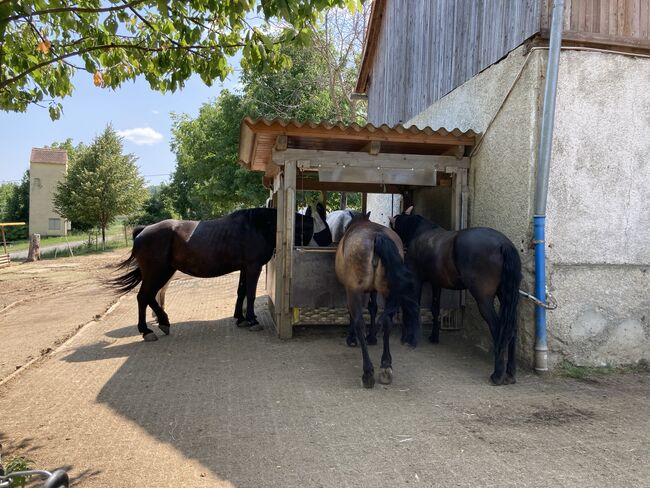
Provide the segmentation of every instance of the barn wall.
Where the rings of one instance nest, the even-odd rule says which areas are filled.
[[[540,0],[498,0],[487,2],[478,2],[474,0],[388,0],[368,88],[369,104],[369,122],[376,124],[387,123],[391,125],[408,120],[434,102],[501,58],[540,29]]]
[[[549,288],[560,308],[547,314],[551,367],[567,360],[580,365],[625,364],[648,358],[650,354],[650,202],[646,183],[650,178],[650,117],[650,60],[622,55],[564,50],[561,55],[556,116],[547,213],[547,271]],[[485,132],[484,140],[471,159],[470,182],[470,226],[488,225],[504,232],[520,250],[524,267],[524,290],[533,288],[533,254],[528,245],[531,240],[535,172],[543,78],[547,56],[545,50],[533,50],[527,59],[524,49],[520,48],[407,122],[422,126],[445,125]],[[533,307],[525,300],[520,310],[523,358],[532,359],[534,330]],[[489,337],[472,301],[468,300],[466,334],[482,347],[489,348]]]
[[[605,53],[563,52],[560,66],[553,157],[549,184],[547,237],[552,289],[559,302],[565,305],[551,315],[550,327],[553,335],[566,346],[568,359],[579,364],[629,363],[650,356],[650,192],[647,185],[650,177],[650,60]]]
[[[539,100],[540,51],[528,52],[521,46],[503,60],[487,69],[429,107],[420,114],[407,122],[420,126],[447,126],[484,133],[484,138],[471,159],[470,176],[469,227],[488,226],[503,232],[518,247],[524,266],[524,289],[533,289],[533,251],[527,248],[533,234],[531,224],[533,205],[535,155],[534,150],[537,144]],[[469,339],[485,350],[490,348],[491,340],[485,324],[479,314],[475,302],[468,293],[464,332]],[[534,327],[532,306],[524,302],[520,308],[521,356],[528,364],[532,364]]]

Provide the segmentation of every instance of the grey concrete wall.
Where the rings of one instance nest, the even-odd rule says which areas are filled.
[[[563,51],[560,66],[553,157],[550,176],[547,215],[547,239],[552,291],[562,306],[550,316],[549,331],[562,346],[562,353],[572,362],[588,365],[608,363],[630,363],[650,356],[650,162],[650,59],[595,52]]]
[[[650,356],[650,196],[647,183],[650,179],[650,59],[582,51],[563,51],[561,57],[556,118],[547,211],[547,270],[549,289],[559,303],[558,309],[547,314],[551,368],[565,360],[584,365],[632,363]],[[424,126],[472,129],[486,134],[471,160],[470,181],[470,226],[488,225],[504,232],[520,250],[524,267],[524,289],[531,290],[534,282],[533,253],[527,246],[531,240],[535,170],[544,75],[547,53],[543,50],[533,50],[529,55],[520,47],[499,63],[485,70],[408,122]],[[522,357],[531,362],[534,342],[533,306],[523,300],[519,315]],[[464,332],[481,347],[488,349],[491,342],[474,303],[469,298]]]
[[[453,91],[407,123],[419,126],[471,129],[484,134],[483,139],[472,156],[470,174],[469,227],[489,226],[502,232],[513,241],[520,252],[524,266],[524,289],[533,289],[532,251],[527,248],[532,236],[531,224],[534,187],[535,148],[537,144],[539,100],[540,57],[542,53],[538,51],[528,52],[521,46],[499,63],[492,66]],[[463,333],[481,348],[487,350],[491,347],[491,340],[485,323],[478,312],[475,302],[468,293]],[[534,336],[533,307],[523,301],[519,311],[520,337],[520,355],[528,365],[532,365]]]

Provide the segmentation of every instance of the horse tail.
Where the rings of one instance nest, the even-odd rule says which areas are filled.
[[[499,347],[503,350],[508,344],[515,334],[517,325],[517,309],[519,298],[519,288],[522,277],[521,270],[521,262],[519,254],[515,247],[512,244],[508,243],[501,246],[501,251],[503,262],[501,273],[500,294],[500,299],[503,300],[500,307]]]
[[[386,301],[387,309],[391,304],[395,306],[395,310],[390,312],[396,312],[401,303],[403,314],[404,326],[409,332],[408,341],[411,345],[416,346],[419,333],[419,303],[415,294],[415,277],[405,264],[394,241],[383,233],[378,233],[374,241],[374,253],[382,263],[388,278],[389,296]]]
[[[136,264],[135,268],[128,272],[109,281],[109,285],[121,292],[125,293],[133,289],[142,281],[142,277],[140,269]],[[135,260],[135,248],[136,244],[135,240],[138,235],[145,229],[146,225],[138,225],[133,228],[132,234],[134,242],[130,255],[123,261],[117,265],[116,269],[123,269],[132,267],[132,264]]]

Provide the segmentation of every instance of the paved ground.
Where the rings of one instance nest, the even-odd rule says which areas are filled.
[[[650,441],[650,375],[627,375],[580,381],[521,374],[517,385],[499,388],[488,385],[489,361],[460,346],[453,346],[457,336],[445,334],[439,347],[425,344],[413,351],[396,343],[393,348],[395,379],[393,385],[367,390],[360,387],[361,363],[359,350],[345,347],[342,329],[303,329],[294,341],[280,342],[271,331],[268,311],[261,302],[257,312],[267,330],[255,333],[235,328],[231,318],[236,275],[208,280],[177,280],[169,287],[167,304],[173,324],[172,335],[154,343],[142,343],[135,327],[135,295],[127,295],[104,319],[88,324],[45,361],[38,362],[0,388],[0,436],[9,453],[25,453],[43,467],[69,465],[77,487],[326,487],[463,486],[527,487],[564,486],[597,487],[650,486],[648,448]],[[372,356],[377,362],[382,350],[374,346]]]
[[[69,255],[69,248],[72,248],[74,254],[74,249],[87,245],[88,239],[83,240],[76,240],[56,245],[42,246],[40,249],[41,254],[49,253],[57,250],[60,255]],[[29,250],[24,250],[22,251],[17,251],[9,253],[11,260],[19,260],[26,259],[28,256]],[[124,239],[120,236],[107,236],[106,240],[108,241],[120,239]]]

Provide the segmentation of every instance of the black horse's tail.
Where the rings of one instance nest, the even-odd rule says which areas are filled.
[[[127,292],[133,289],[142,281],[142,277],[140,269],[136,263],[136,267],[130,271],[109,281],[109,285],[115,288],[119,291],[123,293]],[[130,268],[135,260],[135,256],[134,252],[135,246],[135,238],[143,231],[146,226],[142,225],[139,225],[133,228],[132,235],[134,244],[130,254],[126,259],[117,265],[117,269],[121,269]]]
[[[502,245],[501,250],[503,261],[501,276],[500,292],[500,296],[503,301],[500,307],[500,331],[498,344],[501,350],[506,347],[516,332],[517,322],[517,308],[519,300],[519,288],[522,277],[521,272],[521,263],[519,253],[513,245],[509,243]]]
[[[417,344],[419,333],[419,301],[415,294],[415,277],[404,263],[396,245],[390,238],[382,233],[378,233],[374,241],[374,253],[380,259],[387,274],[390,293],[386,305],[387,309],[391,304],[395,306],[394,314],[401,303],[403,314],[403,325],[408,332],[403,336],[413,347]]]

